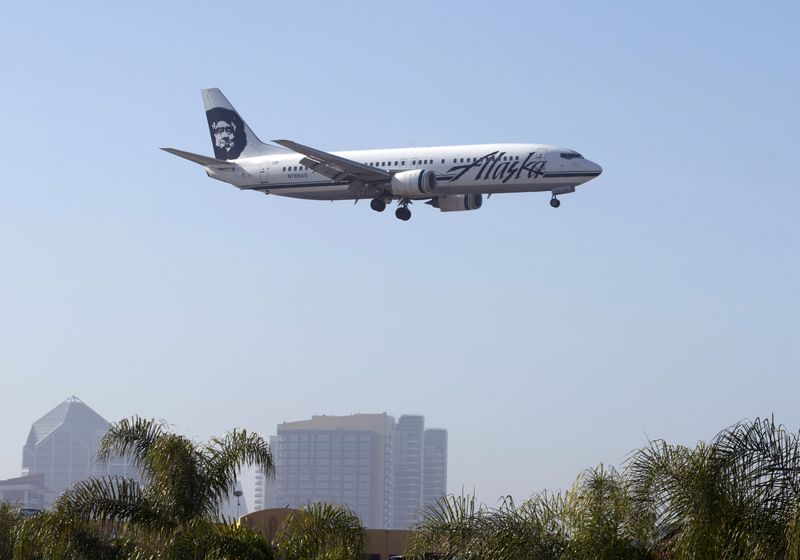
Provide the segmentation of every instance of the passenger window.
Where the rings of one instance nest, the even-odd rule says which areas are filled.
[[[444,161],[446,160],[442,159],[441,162],[443,164],[446,162]]]
[[[283,167],[283,171],[285,172],[286,171],[286,167]]]

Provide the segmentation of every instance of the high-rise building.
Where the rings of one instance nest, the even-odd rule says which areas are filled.
[[[422,497],[423,507],[427,507],[446,495],[447,490],[447,431],[443,429],[426,429],[424,433],[423,468],[423,482]]]
[[[279,507],[276,502],[276,481],[274,476],[270,477],[265,476],[259,469],[255,474],[255,488],[254,505],[255,511],[271,508]],[[276,449],[277,441],[277,436],[269,436],[269,442],[270,450],[274,453]]]
[[[136,470],[127,460],[114,458],[104,464],[96,462],[96,455],[101,439],[111,424],[76,397],[73,396],[60,404],[35,422],[32,426],[23,449],[23,457],[22,466],[24,475],[44,474],[44,484],[50,496],[55,497],[75,483],[93,477],[108,475],[119,475],[127,477],[136,477]]]
[[[279,424],[273,450],[276,464],[275,495],[274,503],[280,507],[301,507],[311,502],[320,501],[347,505],[360,517],[365,526],[381,528],[387,527],[389,511],[386,489],[391,472],[391,461],[386,457],[390,450],[393,418],[385,414],[358,414],[349,416],[315,416],[310,420]]]
[[[327,502],[346,505],[358,515],[367,528],[408,528],[418,519],[417,514],[425,501],[424,468],[425,434],[423,417],[403,415],[397,423],[391,415],[383,414],[357,414],[346,416],[313,416],[311,420],[278,424],[277,435],[269,439],[276,464],[276,477],[272,480],[256,474],[256,509],[275,507],[297,508],[313,502]],[[438,453],[431,471],[438,478],[430,487],[430,496],[435,494],[446,485],[446,430],[433,430],[436,435],[432,453]],[[440,445],[443,437],[444,451]]]
[[[417,521],[417,515],[422,506],[423,451],[424,417],[417,415],[402,415],[397,423],[394,434],[394,480],[392,528],[409,528]]]

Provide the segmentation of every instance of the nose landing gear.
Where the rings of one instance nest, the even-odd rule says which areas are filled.
[[[550,202],[551,207],[556,208],[558,208],[559,207],[561,203],[560,202],[557,198],[555,194],[554,194],[551,199]]]

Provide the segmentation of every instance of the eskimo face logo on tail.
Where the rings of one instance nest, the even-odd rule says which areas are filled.
[[[206,112],[216,159],[230,160],[238,158],[247,144],[243,121],[234,111],[224,108],[212,108]]]

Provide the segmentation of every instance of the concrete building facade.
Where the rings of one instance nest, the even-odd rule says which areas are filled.
[[[447,431],[443,429],[425,429],[424,434],[422,506],[426,507],[434,503],[447,493]]]
[[[342,416],[315,416],[308,420],[278,424],[277,434],[270,439],[276,467],[276,476],[273,481],[256,474],[256,509],[289,507],[298,508],[312,502],[326,502],[346,505],[358,515],[366,527],[378,529],[405,529],[413,525],[425,500],[424,467],[424,417],[404,415],[397,421],[386,413]],[[446,430],[437,430],[437,437],[445,441],[444,452],[438,455],[435,462],[439,470],[434,469],[438,478],[430,487],[430,493],[440,490],[443,496],[442,480],[446,487]],[[441,445],[433,446],[441,452]]]
[[[0,480],[0,502],[4,502],[22,508],[40,510],[46,508],[52,500],[52,494],[46,486],[44,482],[45,478],[44,474],[37,474],[4,480]]]
[[[417,521],[417,515],[422,506],[424,417],[417,415],[402,415],[397,423],[394,434],[394,482],[392,522],[391,528],[409,528]]]

